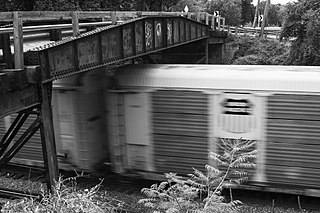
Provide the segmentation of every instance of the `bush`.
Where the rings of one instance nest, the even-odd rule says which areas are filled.
[[[175,173],[166,173],[165,175],[168,180],[159,184],[154,184],[149,188],[143,188],[142,191],[148,198],[139,200],[139,202],[150,208],[154,209],[156,213],[164,212],[168,213],[181,212],[195,212],[199,213],[214,212],[228,212],[233,210],[242,204],[241,201],[233,200],[229,203],[224,202],[224,198],[221,194],[222,189],[228,187],[233,183],[240,184],[247,180],[250,174],[254,171],[255,165],[254,161],[257,157],[257,150],[254,149],[255,142],[240,139],[236,140],[228,140],[222,139],[217,144],[222,151],[221,155],[213,152],[209,152],[209,158],[214,160],[220,167],[220,169],[209,165],[205,165],[206,174],[194,168],[194,173],[189,175],[189,179],[179,176]]]
[[[289,62],[290,44],[286,42],[281,42],[277,40],[273,39],[263,39],[255,37],[245,36],[234,36],[234,42],[239,45],[239,49],[235,52],[234,57],[231,64],[244,65],[288,65]]]

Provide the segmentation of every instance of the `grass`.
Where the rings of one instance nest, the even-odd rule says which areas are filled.
[[[100,185],[101,178],[87,177],[79,178],[77,185],[71,186],[76,188],[76,190],[70,192],[74,194],[63,198],[61,198],[66,200],[75,198],[74,195],[78,194],[78,198],[82,198],[82,204],[87,203],[88,195],[91,195],[89,201],[100,206],[98,207],[104,210],[102,212],[118,212],[122,210],[125,212],[150,213],[154,211],[138,203],[139,200],[146,197],[140,193],[141,188],[142,188],[150,183],[150,181],[145,182],[138,180],[125,180],[117,175],[109,175],[100,177],[105,179],[103,181]],[[271,203],[253,201],[244,199],[244,204],[234,213],[273,213],[271,212],[280,213],[301,213],[296,203],[292,203],[292,207],[281,206],[277,205],[273,208]],[[39,205],[34,201],[30,199],[25,199],[23,200],[6,200],[8,203],[6,207],[1,210],[1,212],[11,213],[16,212],[26,213],[33,212],[37,212],[36,210]],[[0,177],[0,185],[9,187],[16,186],[22,186],[26,187],[32,181],[24,180],[15,180],[4,177]],[[30,185],[34,187],[32,192],[41,191],[41,187],[39,183],[33,183]],[[320,210],[314,210],[304,210],[305,213],[320,213]],[[88,191],[98,185],[99,185],[94,194],[88,192]],[[42,208],[38,207],[38,213],[40,213]],[[89,210],[87,212],[93,213],[93,211]],[[19,187],[13,188],[19,190]],[[32,206],[33,211],[30,210]],[[1,185],[6,183],[7,185]],[[236,199],[242,199],[238,197]],[[48,210],[43,212],[49,212]]]

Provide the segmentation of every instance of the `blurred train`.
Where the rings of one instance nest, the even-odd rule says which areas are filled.
[[[98,163],[104,162],[108,162],[109,148],[106,131],[106,113],[104,99],[104,95],[109,83],[108,79],[102,70],[94,70],[87,73],[57,80],[53,83],[52,100],[54,128],[59,167],[60,169],[65,170],[93,171]],[[21,149],[10,162],[16,164],[40,167],[44,167],[41,140],[39,130]],[[9,127],[17,115],[16,114],[0,119],[0,138]],[[21,130],[26,130],[35,119],[36,115],[30,115]],[[19,132],[17,138],[23,133]]]
[[[91,171],[95,164],[102,161],[111,162],[113,171],[119,173],[135,172],[148,179],[158,179],[163,173],[172,171],[181,174],[192,173],[192,168],[203,169],[205,164],[212,164],[208,158],[208,150],[219,151],[213,139],[222,138],[255,140],[259,154],[256,172],[246,187],[254,189],[281,191],[320,197],[320,67],[268,66],[204,65],[178,65],[130,65],[119,68],[112,77],[105,75],[103,70],[89,72],[73,81],[55,83],[53,101],[57,146],[60,168],[74,168]],[[34,156],[41,147],[40,142],[36,145],[30,140],[13,161],[19,162],[35,162]],[[6,117],[0,124],[1,129],[7,128],[9,121]]]

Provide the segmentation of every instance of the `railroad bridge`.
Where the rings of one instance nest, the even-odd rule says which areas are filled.
[[[15,113],[19,113],[4,135],[0,135],[0,169],[4,167],[34,134],[40,129],[43,150],[44,164],[46,169],[48,186],[52,184],[58,175],[57,159],[53,127],[51,101],[52,95],[52,84],[54,80],[101,68],[107,69],[125,63],[137,63],[137,59],[147,60],[152,63],[213,63],[217,62],[214,58],[221,53],[227,34],[224,29],[224,18],[216,17],[206,13],[174,13],[152,12],[10,12],[0,13],[1,20],[10,22],[7,26],[0,28],[0,47],[2,51],[2,58],[3,62],[0,66],[0,118]],[[26,34],[36,35],[39,30],[50,30],[50,34],[56,42],[42,46],[26,52],[22,50],[27,38]],[[52,21],[52,19],[57,20],[67,19],[72,20],[71,24],[40,25],[34,26],[23,26],[23,22],[29,24],[35,21],[44,20]],[[37,119],[25,130],[21,133],[21,127],[30,115],[36,115]],[[71,27],[73,36],[61,40],[61,29]],[[13,34],[14,60],[12,58],[10,43],[10,34]],[[94,18],[95,22],[84,24],[78,20]],[[84,25],[87,31],[82,33],[81,29]],[[96,22],[99,18],[102,22]]]

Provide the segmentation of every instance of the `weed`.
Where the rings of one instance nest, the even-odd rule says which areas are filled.
[[[59,177],[55,184],[51,193],[46,193],[42,189],[42,194],[43,198],[39,201],[32,198],[26,198],[19,200],[8,201],[2,208],[0,212],[11,213],[17,213],[15,212],[24,213],[54,213],[65,213],[84,212],[82,213],[91,212],[97,213],[110,212],[116,212],[117,208],[105,202],[98,201],[100,199],[94,199],[101,185],[102,181],[90,189],[78,190],[76,186],[76,179],[82,175],[76,177],[73,177],[64,179],[61,177]]]

